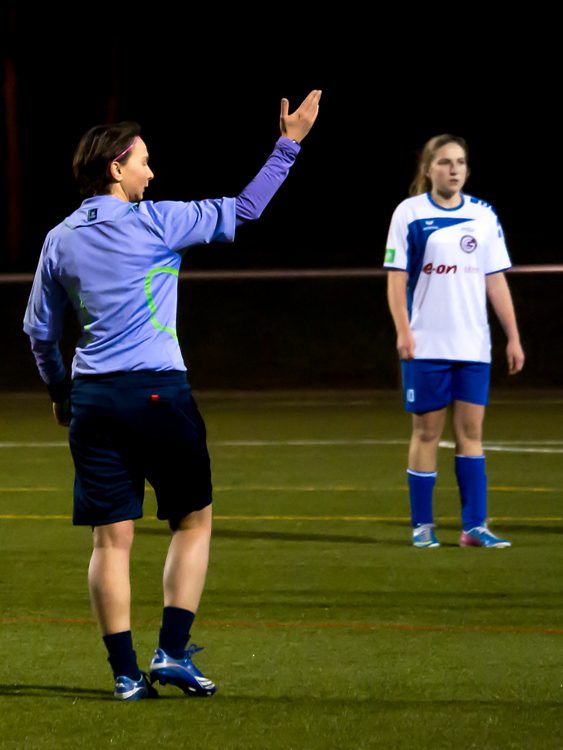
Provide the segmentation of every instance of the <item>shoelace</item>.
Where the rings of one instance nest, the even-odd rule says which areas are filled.
[[[186,651],[185,658],[187,658],[191,659],[194,654],[200,651],[204,651],[204,647],[198,647],[195,643],[190,645],[188,649]]]

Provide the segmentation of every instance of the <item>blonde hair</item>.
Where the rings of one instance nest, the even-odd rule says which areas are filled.
[[[465,153],[466,159],[468,158],[468,149],[466,141],[461,137],[449,134],[443,134],[432,138],[425,144],[419,156],[415,176],[409,188],[409,197],[423,194],[431,191],[432,185],[427,173],[433,160],[440,148],[450,143],[455,143],[462,147]]]

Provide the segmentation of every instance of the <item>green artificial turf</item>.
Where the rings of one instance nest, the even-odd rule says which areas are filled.
[[[405,469],[410,423],[397,398],[373,395],[198,398],[207,425],[214,480],[214,531],[208,580],[193,632],[195,643],[206,648],[193,660],[219,686],[214,698],[189,699],[173,687],[162,687],[160,700],[122,705],[111,700],[113,686],[105,651],[90,610],[86,581],[91,535],[89,529],[73,528],[70,521],[73,471],[64,430],[53,424],[46,397],[0,395],[0,542],[0,748],[270,748],[315,750],[319,748],[518,748],[522,750],[563,747],[563,632],[562,599],[563,461],[562,402],[492,402],[486,416],[485,443],[506,449],[487,451],[491,528],[514,543],[509,550],[459,548],[460,521],[451,447],[441,449],[435,499],[439,549],[420,550],[412,548]],[[156,518],[154,494],[149,488],[132,555],[134,642],[142,668],[147,668],[156,642],[161,611],[161,573],[170,533]]]

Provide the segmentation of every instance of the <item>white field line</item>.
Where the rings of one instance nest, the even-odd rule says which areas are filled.
[[[486,452],[501,452],[524,453],[534,453],[557,454],[563,453],[563,442],[559,441],[530,441],[529,443],[504,441],[500,441],[495,444],[491,444],[483,443],[483,447]],[[448,441],[441,441],[439,445],[443,448],[455,449],[455,443]]]
[[[321,446],[364,446],[409,445],[409,440],[405,439],[388,440],[380,439],[361,439],[321,440],[305,439],[303,440],[244,440],[222,441],[209,441],[209,447],[274,447],[291,446],[298,447]],[[521,453],[537,453],[556,454],[563,453],[563,441],[550,440],[542,441],[496,441],[492,443],[484,443],[484,451],[497,451]],[[0,448],[68,448],[68,443],[64,441],[24,442],[0,442]],[[451,441],[440,441],[440,447],[448,449],[455,449],[455,443]]]

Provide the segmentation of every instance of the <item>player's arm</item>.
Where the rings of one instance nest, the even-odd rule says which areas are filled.
[[[388,284],[387,288],[389,308],[394,322],[397,334],[397,350],[401,360],[408,361],[414,359],[416,344],[410,325],[408,313],[407,298],[407,293],[408,275],[407,271],[397,270],[389,270],[388,275]]]
[[[46,385],[53,403],[53,412],[56,420],[62,426],[69,426],[71,417],[70,412],[70,401],[71,383],[63,363],[57,341],[51,341],[39,339],[30,336],[31,347],[41,376]]]
[[[237,227],[249,221],[258,219],[263,211],[285,179],[300,150],[300,144],[310,131],[318,115],[320,97],[322,92],[314,89],[293,114],[289,115],[289,103],[287,99],[281,99],[280,128],[281,136],[268,160],[255,178],[236,198],[236,223]]]
[[[498,319],[505,332],[508,340],[506,352],[508,363],[509,374],[515,374],[523,368],[525,357],[520,340],[512,298],[504,273],[499,272],[486,275],[486,287],[487,295]]]
[[[63,326],[63,315],[68,299],[68,295],[62,286],[54,279],[51,262],[48,253],[50,240],[48,235],[41,254],[23,323],[24,332],[29,336],[32,350],[39,372],[51,395],[55,417],[62,426],[70,425],[69,400],[71,385],[64,366],[58,345]]]

